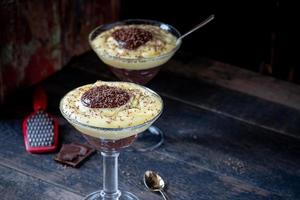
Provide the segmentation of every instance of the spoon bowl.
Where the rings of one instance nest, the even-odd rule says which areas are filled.
[[[153,171],[149,170],[145,172],[144,177],[144,183],[147,188],[151,191],[156,192],[160,192],[164,199],[164,200],[168,200],[169,199],[163,190],[165,187],[165,182],[159,174]]]

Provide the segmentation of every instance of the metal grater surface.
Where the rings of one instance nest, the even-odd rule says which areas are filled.
[[[53,145],[54,141],[54,122],[53,118],[43,111],[39,110],[37,113],[28,119],[27,124],[28,142],[30,146],[34,147],[45,146],[49,146]]]

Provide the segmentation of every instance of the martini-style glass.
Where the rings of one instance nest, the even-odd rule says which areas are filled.
[[[179,38],[181,35],[178,30],[171,26],[167,24],[160,22],[151,20],[137,19],[131,19],[129,20],[121,21],[109,24],[102,25],[94,29],[89,35],[89,41],[90,45],[94,51],[102,61],[108,65],[110,70],[121,80],[140,84],[144,85],[148,83],[159,71],[162,65],[168,61],[175,53],[179,48],[181,44],[181,40],[174,43],[174,48],[167,52],[162,54],[147,58],[142,57],[134,58],[125,58],[121,56],[114,56],[107,53],[97,46],[92,43],[100,34],[117,26],[130,25],[150,25],[158,27],[163,30],[169,33],[176,38]],[[164,140],[164,136],[162,131],[158,127],[154,126],[150,126],[144,133],[139,136],[135,145],[134,149],[140,151],[149,151],[154,149],[158,147],[162,144]]]
[[[162,113],[163,107],[163,103],[161,97],[153,91],[145,87],[141,86],[148,91],[153,95],[158,98],[162,106],[160,112],[150,120],[143,123],[135,126],[131,126],[124,128],[115,128],[97,127],[84,124],[74,119],[72,119],[64,112],[63,105],[63,97],[60,103],[60,110],[65,119],[81,133],[91,145],[101,152],[103,159],[103,186],[102,190],[97,191],[90,194],[85,197],[85,200],[138,200],[139,198],[130,192],[122,191],[118,190],[118,157],[120,153],[120,150],[129,146],[133,143],[138,134],[144,131],[150,127],[152,123],[156,121]]]

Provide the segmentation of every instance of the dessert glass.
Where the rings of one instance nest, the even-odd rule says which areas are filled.
[[[90,45],[94,51],[102,61],[108,65],[110,70],[121,80],[135,83],[144,85],[148,83],[159,71],[162,65],[171,59],[171,58],[180,47],[181,45],[181,40],[175,43],[174,48],[168,52],[158,55],[152,57],[142,58],[144,57],[134,58],[126,58],[115,56],[110,55],[104,52],[93,44],[93,42],[100,34],[117,26],[126,25],[149,25],[156,26],[165,31],[172,34],[175,38],[179,38],[181,35],[179,31],[170,25],[157,21],[152,20],[136,19],[131,19],[108,24],[102,25],[95,28],[89,35],[89,41]],[[150,126],[148,130],[141,134],[144,139],[140,140],[142,141],[135,149],[139,151],[149,151],[154,149],[158,147],[162,144],[164,140],[164,136],[162,131],[158,127],[154,126]]]
[[[144,131],[150,127],[152,123],[156,121],[162,113],[163,107],[163,103],[161,98],[158,94],[151,90],[142,86],[142,87],[158,98],[162,105],[160,112],[150,120],[143,123],[135,126],[131,126],[124,128],[113,128],[97,127],[84,124],[76,120],[69,118],[67,114],[64,112],[62,103],[63,97],[60,103],[60,110],[65,119],[82,134],[89,143],[99,151],[100,151],[103,159],[103,186],[102,190],[96,191],[90,194],[85,197],[86,200],[138,200],[139,198],[133,194],[129,192],[125,191],[120,191],[118,188],[118,157],[122,149],[127,147],[131,145],[134,141],[138,134]],[[108,139],[107,136],[112,134],[113,136],[120,135],[120,139]],[[107,135],[104,139],[101,135]]]

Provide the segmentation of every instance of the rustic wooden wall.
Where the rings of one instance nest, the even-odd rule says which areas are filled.
[[[0,103],[4,101],[5,96],[21,86],[27,86],[35,83],[43,79],[59,69],[70,60],[72,56],[77,55],[89,49],[88,40],[87,38],[90,31],[95,27],[100,24],[117,20],[119,11],[119,0],[84,0],[86,1],[76,0],[73,1],[65,0],[41,1],[37,0],[0,0],[0,64]]]

